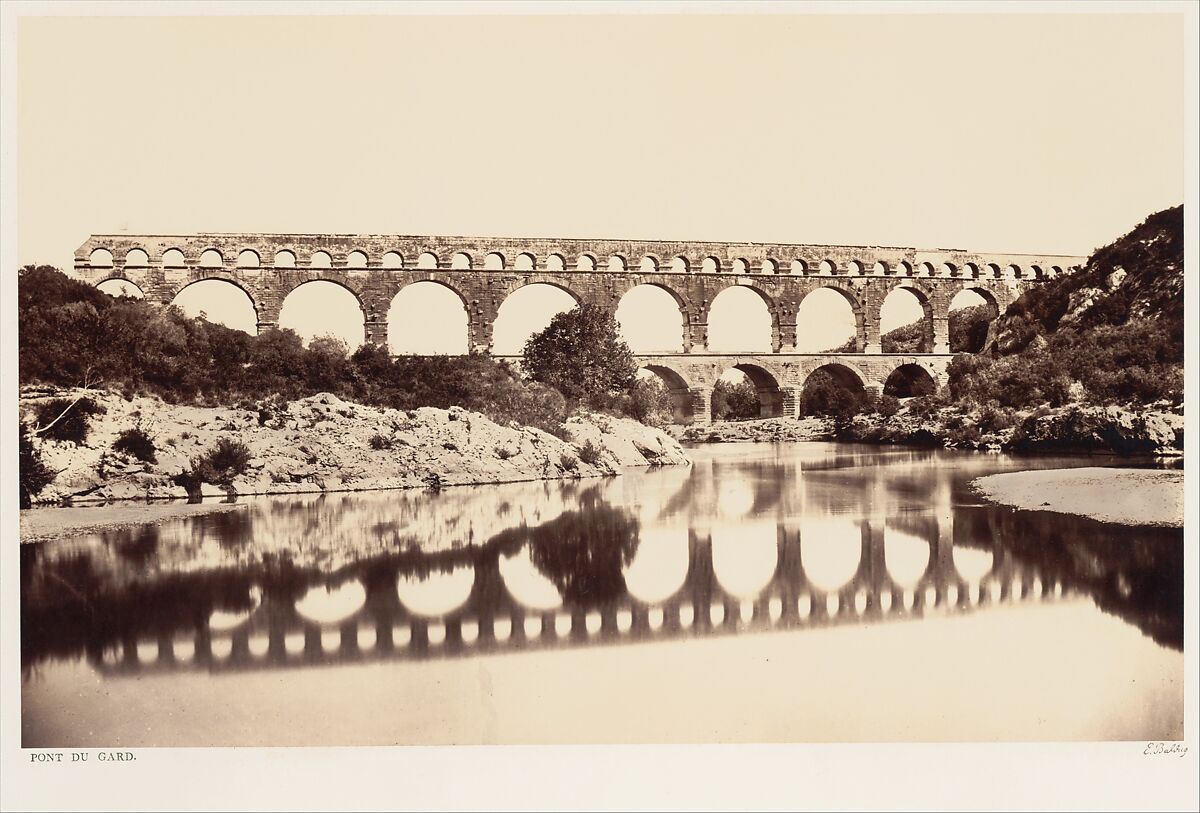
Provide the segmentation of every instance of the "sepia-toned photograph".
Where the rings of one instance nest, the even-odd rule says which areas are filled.
[[[1133,771],[1158,771],[1148,810],[1195,803],[1195,527],[1185,485],[1185,337],[1185,242],[1193,240],[1195,7],[816,4],[457,4],[18,4],[6,12],[4,316],[5,767],[21,768],[21,805],[45,805],[84,774],[111,783],[200,748],[216,759],[272,754],[317,766],[316,749],[357,749],[405,774],[418,755],[517,758],[534,777],[588,750],[454,749],[458,746],[660,746],[619,756],[688,765],[693,746],[906,746],[935,755],[982,743],[1121,748]],[[533,788],[446,807],[550,804]],[[951,803],[925,786],[889,803],[935,809]],[[627,804],[674,807],[688,800],[632,790]],[[888,805],[847,794],[823,805]],[[167,807],[213,804],[175,794]]]

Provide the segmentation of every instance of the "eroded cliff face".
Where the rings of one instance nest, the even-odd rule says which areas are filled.
[[[40,502],[188,497],[187,490],[175,480],[223,437],[245,443],[251,454],[248,469],[226,486],[204,483],[199,488],[207,496],[306,493],[511,482],[611,475],[628,466],[685,465],[689,462],[678,442],[663,432],[628,419],[588,414],[569,419],[564,440],[532,427],[499,426],[481,414],[459,408],[402,410],[368,407],[322,393],[278,407],[255,410],[171,405],[150,397],[125,398],[109,392],[92,396],[106,411],[92,418],[90,434],[82,446],[47,439],[38,442],[44,461],[58,476],[36,499]],[[153,439],[158,458],[151,464],[112,449],[120,432],[138,426]],[[78,392],[40,392],[25,390],[20,401],[23,413],[49,397],[74,397]]]

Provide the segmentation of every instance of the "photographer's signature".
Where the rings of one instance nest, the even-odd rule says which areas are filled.
[[[1143,755],[1175,755],[1179,757],[1184,757],[1188,751],[1188,747],[1182,743],[1176,742],[1148,742],[1143,751]]]

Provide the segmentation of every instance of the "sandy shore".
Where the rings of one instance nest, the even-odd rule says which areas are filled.
[[[20,514],[21,544],[82,535],[99,531],[146,524],[154,524],[178,517],[204,513],[246,509],[246,503],[231,503],[212,499],[199,503],[170,502],[162,503],[136,503],[128,502],[80,507],[47,507],[22,510]]]
[[[1184,471],[1176,469],[1168,470],[1086,467],[1082,468],[1027,471],[997,474],[979,478],[970,483],[973,489],[994,502],[1028,510],[1045,510],[1084,516],[1110,523],[1175,527],[1183,527],[1184,503]]]

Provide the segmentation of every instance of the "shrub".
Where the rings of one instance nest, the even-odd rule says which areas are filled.
[[[555,388],[571,401],[591,405],[603,406],[605,399],[619,393],[628,395],[635,385],[637,368],[629,348],[620,337],[616,321],[612,313],[596,306],[584,304],[555,316],[544,330],[530,337],[524,348],[524,368],[533,380]]]
[[[90,430],[90,420],[92,416],[106,413],[106,409],[90,398],[85,397],[77,400],[62,398],[53,399],[38,406],[36,412],[38,426],[43,428],[38,434],[42,437],[80,445],[86,441]]]
[[[498,458],[502,460],[508,460],[517,454],[517,451],[515,451],[509,447],[502,445],[498,445],[494,447],[494,451]]]
[[[32,504],[32,498],[38,495],[55,478],[55,473],[44,464],[39,451],[32,443],[26,426],[23,422],[20,426],[19,441],[19,468],[20,508],[29,508]]]
[[[594,465],[598,463],[601,457],[602,452],[600,448],[594,445],[590,439],[579,449],[579,460],[588,465]]]
[[[576,471],[578,464],[578,459],[571,455],[563,453],[560,457],[560,466],[565,471]]]
[[[758,418],[761,414],[760,400],[757,389],[750,381],[744,380],[735,384],[719,379],[713,389],[711,401],[711,414],[715,420],[742,420]]]
[[[376,450],[386,450],[392,448],[393,443],[391,438],[382,434],[376,433],[369,438],[368,443],[371,449]]]
[[[215,447],[203,455],[191,461],[191,470],[181,476],[183,485],[190,488],[198,486],[202,482],[226,485],[230,484],[232,480],[246,471],[251,455],[249,448],[244,443],[228,438],[220,438]]]
[[[129,454],[144,462],[152,463],[156,462],[156,448],[152,438],[139,426],[122,431],[112,446],[115,451]]]

